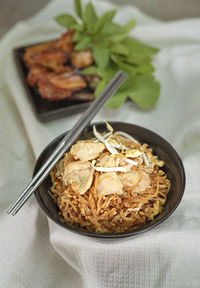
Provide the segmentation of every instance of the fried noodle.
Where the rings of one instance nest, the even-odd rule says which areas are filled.
[[[146,143],[141,146],[150,164],[150,167],[145,166],[145,162],[142,157],[135,157],[133,161],[139,161],[137,166],[125,163],[121,165],[131,165],[131,173],[135,171],[143,171],[149,180],[148,186],[142,191],[137,192],[136,185],[127,190],[125,185],[122,194],[115,193],[106,195],[98,191],[99,183],[101,175],[107,173],[94,170],[92,183],[85,193],[81,195],[76,189],[73,189],[73,184],[64,182],[65,167],[74,161],[78,163],[78,159],[71,152],[67,152],[51,172],[52,187],[49,193],[56,202],[64,219],[69,223],[76,227],[80,227],[96,233],[106,233],[113,234],[133,231],[151,220],[161,212],[166,201],[168,192],[170,187],[170,182],[165,173],[160,168],[164,163],[156,157]],[[117,137],[117,133],[113,135],[113,139],[120,141],[123,137],[123,145],[127,144],[130,148],[134,147],[138,150],[138,142],[135,143],[121,135]],[[103,158],[104,154],[108,156],[118,157],[110,154],[105,145],[103,152],[99,156],[94,159],[98,162]],[[89,140],[92,143],[98,143],[97,138]],[[124,174],[118,171],[114,173],[118,176]],[[120,152],[118,148],[119,156],[121,157]]]

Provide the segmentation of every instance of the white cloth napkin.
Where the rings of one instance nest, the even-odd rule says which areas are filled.
[[[189,19],[164,23],[146,16],[134,7],[126,6],[120,8],[116,18],[116,22],[123,23],[131,18],[135,18],[138,24],[131,35],[146,43],[161,48],[159,54],[155,57],[154,62],[156,69],[155,75],[161,83],[161,95],[156,107],[148,111],[141,110],[134,104],[126,104],[115,112],[103,108],[93,120],[118,120],[134,123],[149,128],[158,133],[170,142],[177,150],[184,162],[187,176],[187,185],[183,200],[173,215],[157,228],[146,233],[133,238],[114,240],[98,240],[76,235],[61,228],[47,218],[38,207],[33,196],[15,218],[5,213],[8,206],[19,194],[31,177],[33,166],[36,158],[48,142],[61,133],[71,128],[80,115],[76,115],[47,123],[41,123],[35,117],[21,82],[11,54],[13,48],[21,45],[28,44],[58,37],[64,30],[56,25],[52,19],[56,15],[65,11],[72,12],[73,8],[72,0],[54,0],[34,17],[19,23],[7,33],[0,43],[0,69],[1,73],[0,102],[0,154],[1,158],[0,179],[1,198],[0,203],[0,232],[0,287],[35,287],[39,288],[56,287],[95,287],[99,288],[126,287],[146,288],[151,287],[188,287],[195,288],[200,287],[200,203],[199,178],[200,156],[200,79],[200,19]],[[98,14],[114,7],[110,3],[94,1]]]

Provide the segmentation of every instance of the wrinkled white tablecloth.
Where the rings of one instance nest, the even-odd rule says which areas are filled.
[[[142,111],[133,104],[128,103],[116,111],[102,109],[94,120],[120,120],[138,124],[151,129],[163,136],[176,148],[183,160],[187,176],[187,184],[184,197],[180,205],[172,216],[164,223],[155,229],[137,237],[112,241],[91,239],[65,231],[55,224],[48,220],[38,207],[33,196],[15,218],[6,214],[6,209],[16,198],[31,178],[33,166],[36,158],[47,143],[56,136],[72,127],[80,115],[76,115],[44,124],[39,122],[34,116],[22,85],[11,54],[13,47],[51,39],[59,36],[64,30],[56,25],[52,19],[56,14],[73,10],[72,0],[54,0],[34,17],[19,23],[7,33],[0,43],[0,69],[1,73],[0,86],[0,155],[1,159],[0,172],[0,232],[0,287],[4,288],[29,287],[45,288],[50,287],[86,287],[90,288],[117,287],[156,287],[195,288],[200,287],[200,195],[199,187],[200,141],[200,19],[187,19],[165,23],[147,17],[134,7],[121,7],[115,20],[122,24],[132,17],[136,19],[138,24],[131,34],[148,44],[162,48],[155,58],[156,76],[161,83],[162,89],[160,99],[155,108],[149,111]],[[107,2],[93,2],[99,13],[113,7]]]

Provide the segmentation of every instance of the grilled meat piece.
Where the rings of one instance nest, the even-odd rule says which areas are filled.
[[[76,73],[74,72],[67,72],[60,74],[51,76],[49,79],[49,82],[55,86],[59,88],[68,90],[73,91],[78,91],[86,87],[87,85],[84,79]]]
[[[38,86],[40,95],[45,99],[52,100],[59,100],[70,97],[74,91],[78,91],[86,87],[86,83],[83,78],[74,72],[69,71],[61,74],[56,74],[50,75],[45,79],[41,81],[38,82]]]
[[[41,44],[32,46],[26,49],[24,56],[24,60],[26,65],[29,69],[28,75],[26,81],[32,87],[37,86],[40,94],[42,98],[50,100],[59,100],[67,98],[74,101],[89,101],[94,99],[94,94],[79,90],[81,90],[87,87],[87,82],[86,78],[82,77],[77,73],[76,73],[74,68],[83,68],[89,66],[93,63],[93,57],[90,50],[74,51],[74,47],[73,38],[74,30],[69,30],[67,33],[63,34],[59,40],[55,41],[51,41]],[[88,82],[90,87],[94,86],[93,82],[97,82],[93,76]],[[71,66],[69,67],[69,59]]]
[[[68,32],[62,35],[60,39],[56,42],[55,47],[58,49],[60,49],[67,52],[67,53],[71,53],[73,49],[74,45],[73,42],[73,38],[74,30],[69,30]]]
[[[49,69],[45,68],[45,67],[38,65],[34,65],[30,67],[26,81],[30,86],[34,87],[39,81],[47,79],[48,76],[54,74],[54,72],[50,72]]]
[[[52,84],[47,80],[43,80],[38,83],[38,87],[39,91],[40,94],[43,99],[46,99],[50,101],[58,100],[62,100],[71,96],[72,95],[72,91],[68,90],[61,89],[57,87]]]
[[[46,51],[53,51],[55,49],[55,45],[56,41],[49,41],[38,45],[36,45],[26,48],[24,56],[24,60],[26,64],[27,67],[30,67],[35,64],[35,58],[34,60],[35,55],[42,53]]]
[[[65,51],[58,49],[55,47],[56,41],[50,41],[43,44],[32,46],[26,49],[24,57],[24,61],[25,61],[27,67],[29,68],[34,65],[39,65],[53,70],[57,72],[61,72],[66,70],[64,65],[68,59],[67,54]]]
[[[82,91],[74,93],[73,94],[70,98],[73,100],[86,101],[91,101],[95,99],[95,97],[93,93],[81,92]]]
[[[66,62],[67,56],[66,52],[65,52],[61,50],[55,50],[53,51],[45,51],[41,53],[36,54],[32,56],[32,61],[33,59],[34,64],[38,64],[45,67],[49,68],[57,72],[60,72],[65,70],[65,68],[63,64]]]
[[[85,75],[84,78],[85,78],[88,85],[90,89],[95,90],[99,83],[101,79],[99,76],[95,75]]]
[[[38,84],[39,81],[46,80],[52,77],[53,76],[58,75],[56,72],[52,71],[45,67],[38,65],[34,65],[30,67],[27,78],[26,80],[29,85],[33,87]],[[64,66],[63,72],[72,72],[73,70],[71,66]]]
[[[75,51],[71,52],[69,56],[70,57],[70,61],[71,65],[79,69],[84,68],[90,66],[93,62],[94,60],[91,51],[89,49],[85,49],[87,50]]]

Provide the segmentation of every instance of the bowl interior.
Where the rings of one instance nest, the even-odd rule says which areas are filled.
[[[111,124],[115,131],[123,131],[131,135],[141,143],[146,143],[153,149],[153,153],[165,162],[163,169],[167,174],[171,184],[166,203],[161,213],[151,221],[136,230],[132,232],[120,234],[99,234],[93,233],[81,228],[74,227],[66,222],[63,217],[59,214],[59,210],[55,202],[50,196],[48,192],[51,186],[51,180],[49,175],[46,179],[35,192],[35,197],[45,214],[55,222],[65,228],[73,232],[89,236],[105,238],[116,238],[136,235],[146,231],[154,227],[166,219],[177,207],[183,195],[185,186],[185,174],[182,162],[173,147],[164,139],[150,130],[131,124],[119,122],[108,122]],[[54,139],[44,150],[43,150],[36,163],[33,175],[37,174],[36,173],[67,132]],[[93,137],[92,125],[89,125],[83,132],[80,137],[80,139],[87,139]],[[102,132],[106,130],[105,123],[94,123],[98,131]]]

